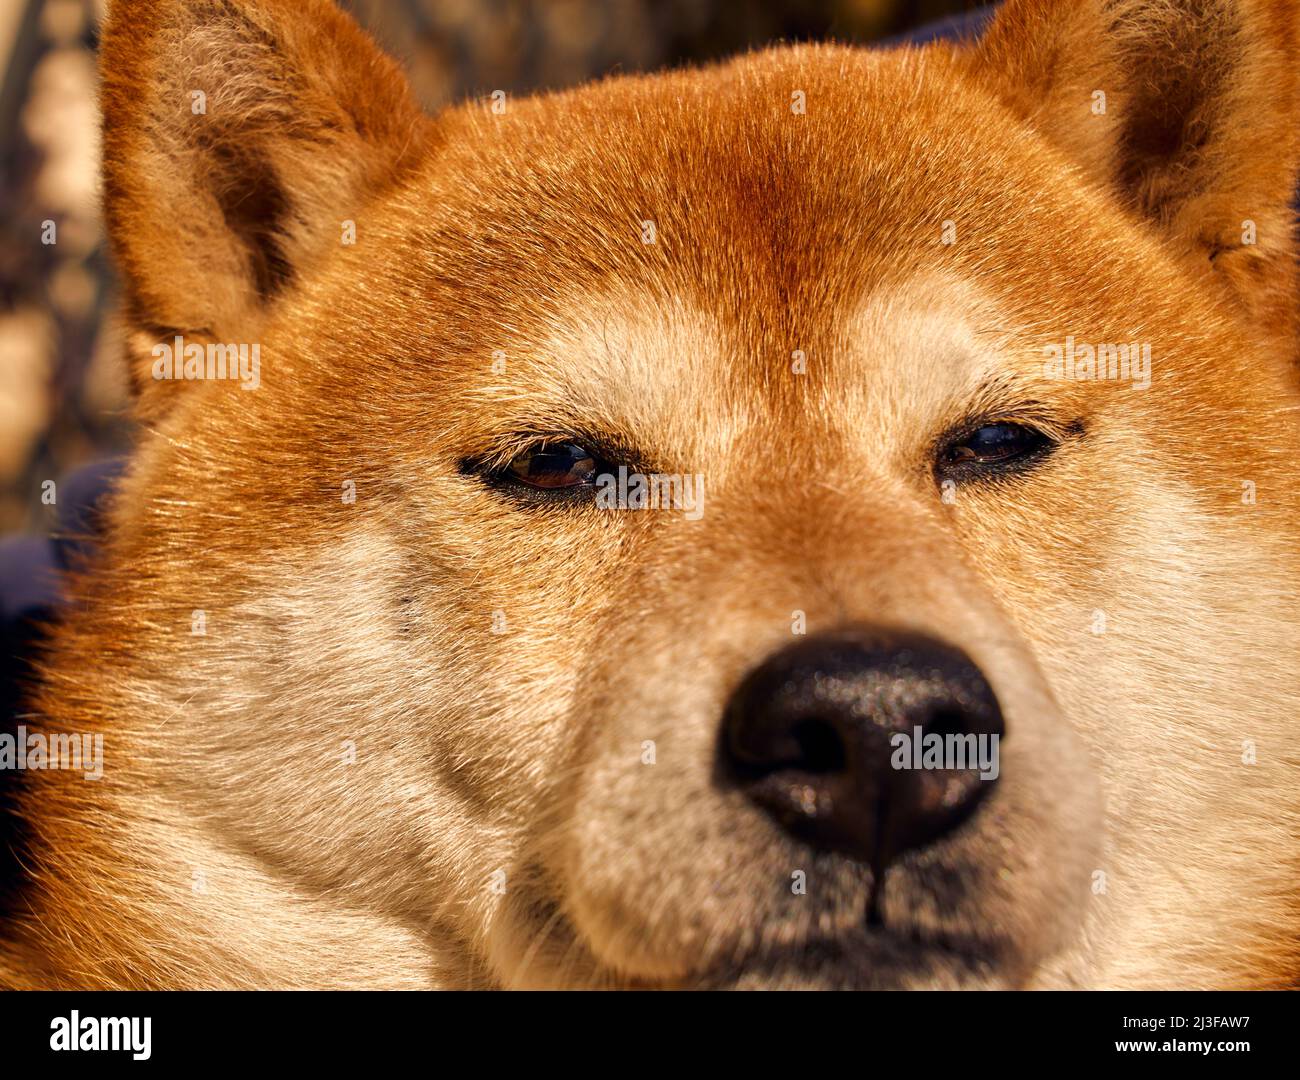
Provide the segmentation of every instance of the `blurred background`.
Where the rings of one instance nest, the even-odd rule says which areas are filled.
[[[120,453],[131,446],[132,434],[114,316],[115,284],[106,258],[98,210],[95,40],[105,0],[0,0],[0,535],[49,529],[52,508],[41,503],[42,482],[59,479],[86,462]],[[835,40],[868,43],[983,6],[974,0],[517,0],[340,0],[407,68],[417,92],[429,110],[462,97],[503,89],[516,93],[569,86],[610,72],[648,70],[714,59],[781,40]]]

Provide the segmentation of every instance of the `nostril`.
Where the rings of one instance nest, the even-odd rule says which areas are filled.
[[[943,737],[950,735],[962,735],[970,730],[970,718],[966,712],[955,708],[939,708],[924,722],[923,729],[925,734]]]
[[[733,770],[741,776],[756,779],[785,771],[821,775],[844,771],[847,765],[847,751],[842,737],[832,721],[815,717],[797,721],[784,726],[748,728],[739,716],[729,727],[729,756]]]
[[[792,767],[814,774],[824,774],[842,772],[847,766],[847,755],[843,739],[831,722],[819,719],[811,719],[797,724],[791,733],[800,750],[800,759]]]

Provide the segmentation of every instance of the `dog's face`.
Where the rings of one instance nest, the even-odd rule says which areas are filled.
[[[1284,764],[1296,673],[1297,502],[1284,473],[1296,436],[1287,201],[1294,162],[1291,28],[1239,4],[1113,22],[1084,5],[1012,3],[980,47],[900,53],[784,48],[704,71],[608,82],[563,95],[418,117],[395,75],[333,11],[314,34],[271,3],[216,18],[195,2],[110,31],[106,43],[108,209],[133,311],[143,410],[157,427],[116,505],[108,558],[117,603],[65,648],[87,652],[109,628],[135,651],[115,682],[123,704],[148,680],[182,714],[152,752],[187,762],[173,780],[228,842],[298,882],[428,933],[442,978],[519,985],[943,986],[1253,984],[1286,979],[1295,796]],[[151,382],[154,343],[174,336],[260,344],[260,384]],[[899,769],[896,735],[972,735],[997,749],[997,768]],[[682,505],[639,510],[606,504],[618,468],[677,480]],[[1131,366],[1093,379],[1079,358],[1112,343]],[[1161,54],[1139,78],[1125,68],[1139,35]],[[208,633],[178,635],[198,609]]]

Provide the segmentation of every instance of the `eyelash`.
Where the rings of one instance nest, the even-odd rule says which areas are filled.
[[[1078,420],[1064,425],[1036,415],[1003,413],[971,420],[952,427],[932,444],[930,456],[935,481],[975,482],[996,481],[1029,470],[1054,453],[1065,439],[1081,436],[1084,427]],[[581,502],[590,494],[590,486],[556,489],[534,488],[517,480],[509,472],[510,465],[521,454],[557,444],[572,443],[579,445],[596,460],[596,473],[608,472],[623,463],[636,470],[635,455],[611,445],[608,440],[586,434],[560,433],[516,433],[501,441],[491,450],[462,459],[458,467],[462,475],[472,476],[518,502],[533,505]],[[1002,460],[983,462],[975,460],[945,460],[953,450],[985,428],[1001,426],[1018,428],[1042,440],[1041,444]]]
[[[539,431],[514,433],[501,438],[484,451],[464,457],[459,462],[459,471],[464,475],[485,475],[502,472],[519,455],[529,450],[566,443],[576,443],[583,446],[601,463],[616,467],[621,464],[644,471],[650,471],[637,462],[637,455],[630,450],[603,436],[590,432],[575,432]]]
[[[478,481],[522,508],[541,508],[580,505],[592,501],[591,486],[549,489],[533,488],[512,477],[508,470],[515,458],[527,451],[560,444],[575,443],[584,447],[595,458],[597,474],[615,470],[619,464],[626,464],[634,470],[640,467],[629,464],[635,459],[632,454],[611,444],[609,440],[597,436],[566,433],[520,433],[508,436],[491,449],[462,459],[459,464],[459,472]]]

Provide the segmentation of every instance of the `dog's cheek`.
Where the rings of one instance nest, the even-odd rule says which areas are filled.
[[[1152,458],[1132,445],[1095,470],[1094,484],[1110,494],[1056,520],[1053,542],[1021,547],[1012,561],[1028,573],[983,569],[1021,635],[1030,642],[1068,721],[1090,747],[1105,797],[1105,840],[1089,876],[1087,939],[1097,944],[1093,955],[1064,955],[1039,976],[1043,985],[1087,984],[1109,986],[1224,985],[1251,964],[1251,946],[1285,924],[1286,912],[1271,897],[1259,845],[1278,844],[1276,811],[1288,782],[1280,759],[1259,751],[1285,707],[1278,705],[1281,682],[1269,665],[1239,660],[1258,655],[1260,642],[1279,639],[1290,619],[1270,582],[1280,578],[1241,529],[1240,517],[1217,518],[1207,512],[1205,499],[1169,466],[1162,470],[1120,468],[1114,461]],[[1230,878],[1237,904],[1207,904],[1204,897]]]

